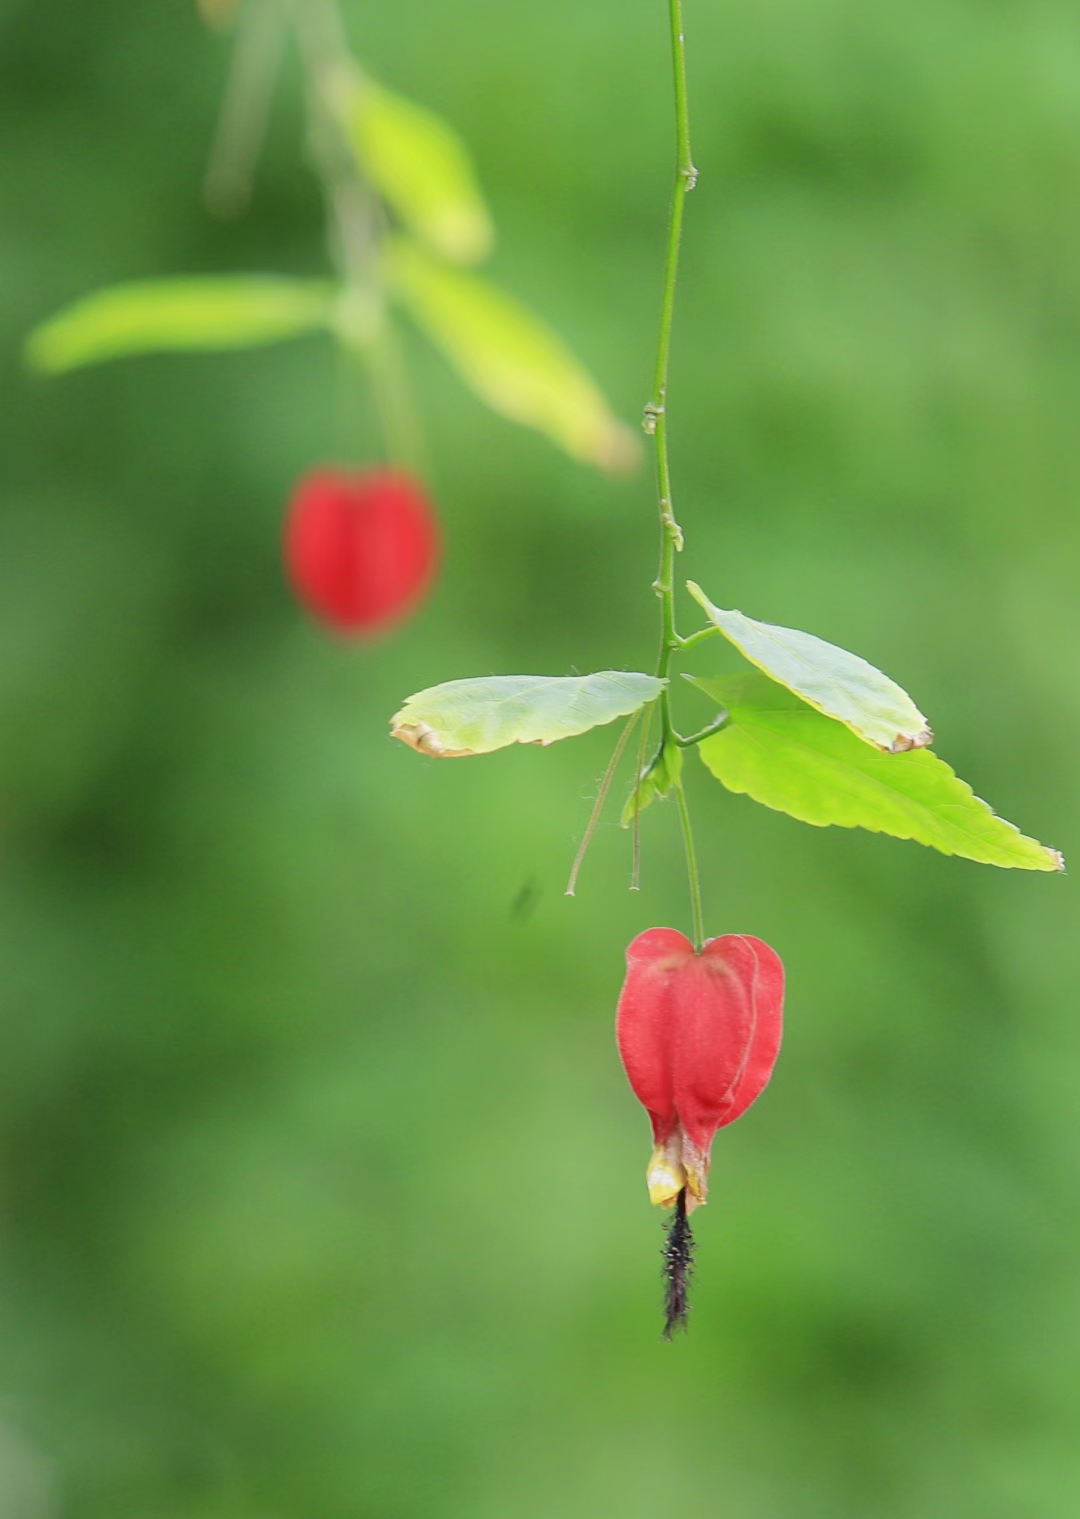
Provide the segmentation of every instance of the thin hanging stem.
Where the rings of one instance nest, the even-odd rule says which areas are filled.
[[[203,187],[204,201],[210,210],[221,217],[235,217],[245,210],[250,199],[255,167],[265,135],[274,87],[281,60],[286,32],[286,14],[281,0],[246,0],[239,20],[235,44]]]
[[[365,351],[367,356],[388,455],[391,460],[423,476],[430,474],[426,447],[418,409],[415,403],[397,329],[386,317]]]
[[[565,894],[571,898],[575,895],[578,876],[598,823],[617,768],[634,727],[640,715],[640,709],[632,715],[622,731],[603,778],[584,834],[573,862]]]
[[[633,858],[630,891],[640,891],[641,843],[641,792],[649,734],[651,729],[653,710],[653,703],[646,710],[638,749],[633,798]]]
[[[682,831],[689,882],[694,945],[696,950],[701,951],[705,941],[701,889],[689,812],[682,783],[680,780],[674,788]]]
[[[292,0],[291,9],[307,79],[313,155],[324,186],[332,230],[332,245],[349,294],[341,309],[350,313],[342,322],[343,341],[364,357],[375,400],[387,459],[423,474],[426,452],[405,366],[388,313],[379,264],[379,249],[386,216],[377,196],[363,177],[331,103],[334,90],[359,68],[350,51],[336,0]]]

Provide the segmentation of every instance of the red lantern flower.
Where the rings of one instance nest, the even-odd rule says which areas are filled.
[[[293,494],[286,526],[284,547],[286,570],[299,599],[315,616],[342,633],[372,635],[403,619],[417,605],[431,584],[439,555],[439,531],[423,487],[405,473],[390,468],[357,472],[324,469],[307,474]]]
[[[650,1115],[655,1147],[646,1173],[651,1201],[664,1207],[683,1199],[687,1212],[706,1200],[711,1146],[717,1129],[734,1121],[755,1101],[769,1082],[781,1042],[784,971],[779,955],[759,939],[739,934],[709,939],[699,953],[679,931],[653,927],[636,937],[627,950],[627,974],[617,1008],[617,1038],[620,1055],[633,1091]]]

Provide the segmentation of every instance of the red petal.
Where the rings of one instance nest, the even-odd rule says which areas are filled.
[[[627,974],[619,1000],[616,1019],[616,1035],[620,1056],[633,1092],[649,1113],[656,1142],[661,1145],[677,1125],[672,1054],[677,1013],[673,985],[683,966],[694,958],[692,942],[675,929],[653,928],[637,936],[627,949]]]
[[[649,1112],[657,1142],[662,1143],[679,1122],[696,1145],[706,1151],[717,1128],[739,1118],[767,1085],[779,1050],[782,1024],[783,966],[771,947],[750,936],[730,935],[708,941],[699,955],[685,936],[671,929],[651,929],[635,938],[627,951],[628,971],[618,1006],[617,1035],[620,1052],[632,1089]]]
[[[684,1127],[695,1142],[705,1147],[718,1127],[734,1122],[756,1100],[769,1082],[781,1045],[784,972],[780,956],[760,939],[741,935],[728,935],[708,941],[683,980],[683,1013],[676,1055],[676,1101]]]
[[[344,632],[374,633],[399,620],[416,605],[430,585],[438,557],[440,536],[423,488],[403,472],[384,470],[353,473],[324,469],[306,476],[293,495],[285,535],[285,557],[288,574],[300,600],[317,616]]]

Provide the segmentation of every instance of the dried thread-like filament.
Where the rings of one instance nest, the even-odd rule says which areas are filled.
[[[665,1321],[663,1335],[664,1339],[670,1341],[676,1332],[687,1328],[689,1308],[689,1284],[693,1272],[694,1242],[687,1214],[686,1191],[684,1187],[678,1194],[672,1219],[668,1226],[663,1251],[663,1269]]]
[[[600,786],[596,800],[583,837],[573,862],[565,895],[571,897],[575,895],[578,875],[599,821],[602,810],[616,771],[632,731],[640,715],[640,710],[632,714],[618,741]]]

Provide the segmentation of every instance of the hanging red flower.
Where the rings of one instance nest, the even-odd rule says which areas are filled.
[[[300,601],[318,618],[343,634],[375,635],[407,616],[424,596],[434,577],[440,550],[439,528],[424,489],[410,475],[392,468],[351,472],[327,468],[307,474],[293,493],[285,529],[284,556],[289,579]]]
[[[637,936],[627,950],[627,973],[618,1004],[616,1041],[632,1090],[650,1114],[655,1146],[646,1175],[652,1202],[667,1207],[679,1200],[688,1212],[706,1200],[711,1147],[716,1131],[739,1117],[759,1096],[770,1079],[781,1043],[784,976],[781,958],[762,940],[741,934],[708,939],[700,952],[676,929],[652,928]]]

